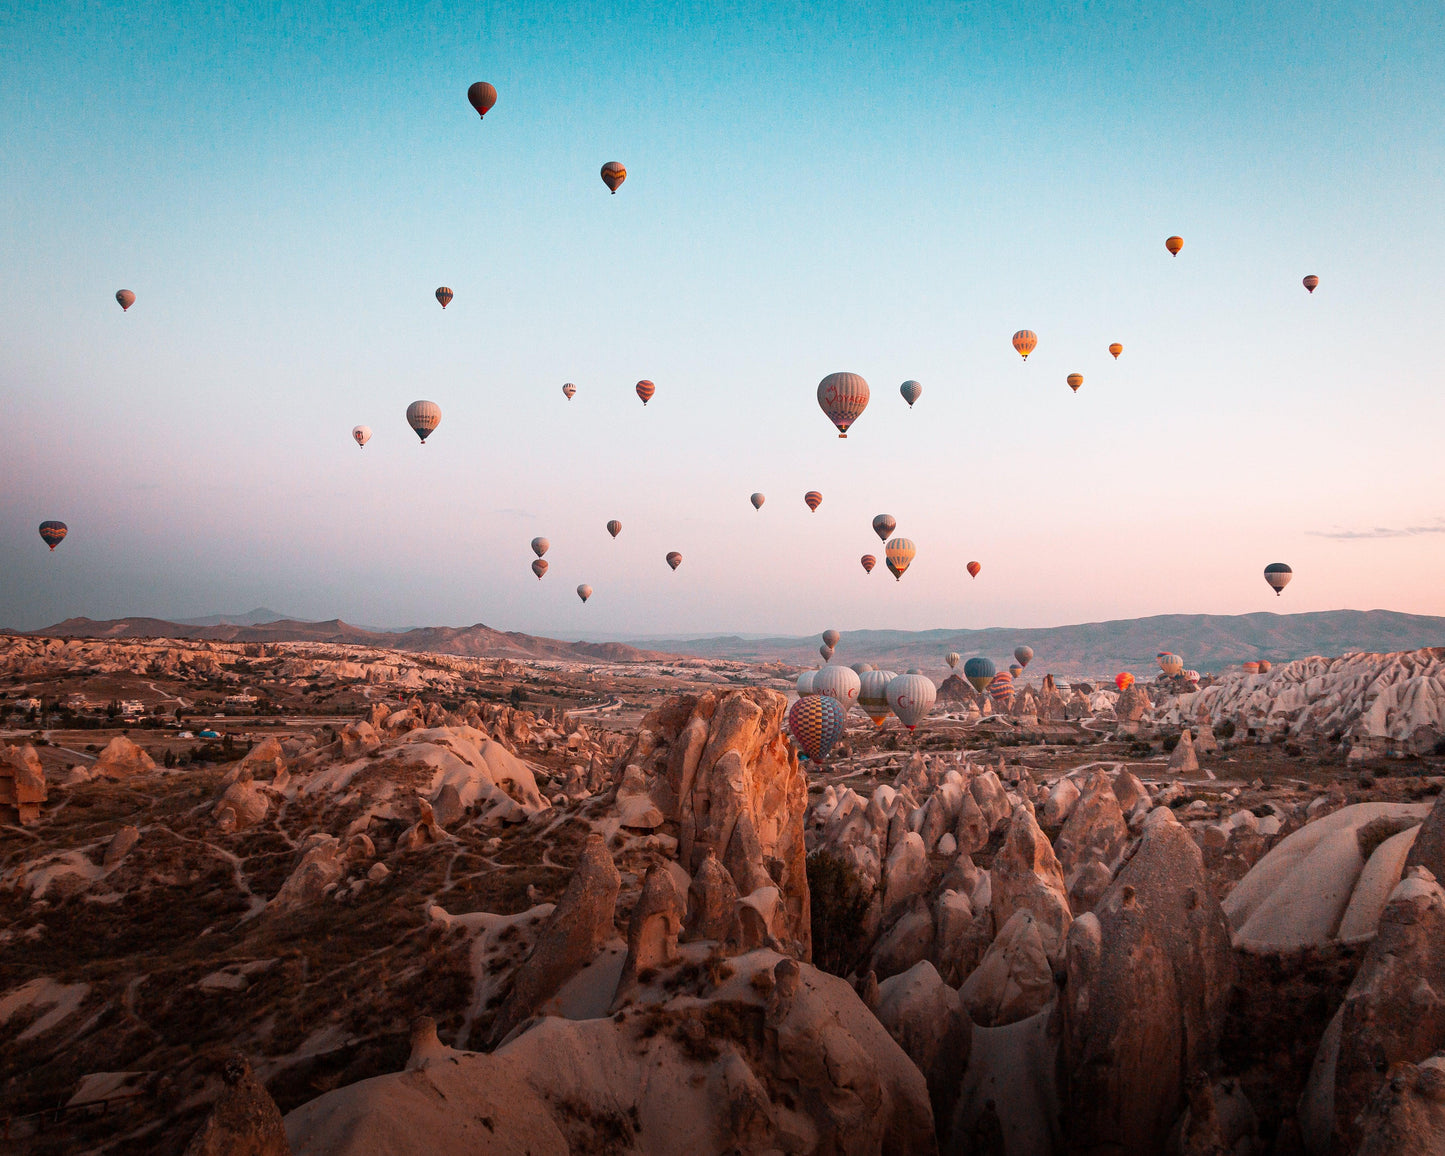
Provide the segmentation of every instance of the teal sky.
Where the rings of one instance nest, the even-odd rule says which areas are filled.
[[[592,634],[1039,625],[1160,613],[1376,607],[1445,615],[1445,402],[1440,367],[1445,11],[1437,4],[1154,5],[778,4],[221,5],[10,3],[0,20],[0,624],[30,628],[76,614],[192,616],[255,606],[379,625],[472,623],[580,638]],[[818,379],[837,368],[864,374],[874,399],[843,442],[813,400]],[[869,520],[886,510],[920,551],[902,583],[887,575]],[[417,397],[441,405],[443,425],[421,448],[402,417]],[[479,78],[498,86],[498,106],[479,123],[464,93]],[[1295,583],[1276,601],[1260,575],[1276,559],[1295,566]],[[34,531],[45,517],[67,521],[71,535],[52,556]],[[550,537],[549,576],[532,578],[529,539]],[[1026,365],[1008,343],[1021,326],[1041,335]],[[614,198],[597,175],[614,158],[630,173]],[[909,377],[925,387],[911,412],[896,390]],[[644,376],[659,388],[645,410],[631,389]],[[347,436],[360,421],[376,432],[363,452]],[[431,294],[443,283],[457,294],[444,314]],[[139,298],[125,315],[112,298],[124,286]]]

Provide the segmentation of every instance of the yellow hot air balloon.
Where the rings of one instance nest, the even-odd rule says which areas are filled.
[[[1016,332],[1013,336],[1012,341],[1013,346],[1026,362],[1029,355],[1036,348],[1038,340],[1035,332],[1025,329]]]
[[[885,546],[885,560],[890,572],[894,573],[896,580],[901,580],[901,576],[908,568],[916,554],[916,547],[912,540],[900,537],[889,540]]]
[[[1166,247],[1172,256],[1177,256],[1182,249],[1184,244],[1183,238],[1179,236],[1171,236],[1165,241]]]

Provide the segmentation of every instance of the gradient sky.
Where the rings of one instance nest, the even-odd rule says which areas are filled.
[[[1445,401],[1440,368],[1445,171],[1445,9],[1437,4],[874,4],[434,4],[70,4],[27,0],[0,11],[0,623],[30,629],[76,614],[187,616],[255,607],[377,625],[473,623],[567,637],[688,632],[1043,625],[1160,613],[1376,607],[1445,615]],[[864,374],[874,398],[847,441],[838,440],[813,399],[819,378],[841,368]],[[913,569],[895,584],[868,523],[885,510],[919,546]],[[421,448],[402,416],[416,397],[439,402],[444,422]],[[1260,576],[1275,559],[1294,565],[1295,583],[1276,601]],[[483,124],[464,99],[477,78],[501,93]],[[50,516],[70,523],[70,537],[52,556],[35,531]],[[546,580],[531,576],[529,539],[551,538]],[[1041,335],[1026,365],[1008,344],[1021,326]],[[597,175],[614,158],[630,173],[614,198]],[[896,391],[906,377],[925,385],[911,412]],[[645,410],[631,388],[643,376],[659,388]],[[347,436],[357,421],[376,431],[363,452]],[[444,314],[431,295],[443,283],[457,294]],[[128,315],[112,299],[124,286],[139,296]]]

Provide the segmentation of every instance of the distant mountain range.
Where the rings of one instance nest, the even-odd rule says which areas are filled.
[[[1167,650],[1183,656],[1186,666],[1207,673],[1259,658],[1280,661],[1313,655],[1337,656],[1352,651],[1386,652],[1445,645],[1445,618],[1379,610],[1359,611],[1342,610],[1300,614],[1172,615],[1044,628],[939,629],[924,631],[865,630],[845,632],[833,660],[849,664],[860,660],[901,671],[914,666],[938,674],[949,651],[965,658],[983,653],[1005,669],[1016,646],[1026,644],[1036,652],[1029,673],[1100,674],[1129,669],[1139,673],[1154,669],[1156,653]],[[725,636],[669,640],[664,644],[674,653],[749,661],[781,661],[806,666],[819,664],[819,638]]]
[[[618,643],[567,642],[514,632],[500,632],[481,624],[461,628],[441,627],[395,632],[374,631],[335,620],[308,622],[285,619],[260,623],[240,623],[224,621],[228,616],[218,615],[219,621],[201,620],[192,624],[140,617],[101,621],[78,617],[29,633],[38,636],[106,639],[165,638],[253,643],[303,641],[348,644],[477,657],[497,657],[616,662],[661,660],[670,656]],[[252,617],[265,611],[256,611],[238,618]]]

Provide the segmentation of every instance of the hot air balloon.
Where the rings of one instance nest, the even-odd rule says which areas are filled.
[[[1248,661],[1242,664],[1242,669],[1245,674],[1251,675],[1260,673],[1261,664],[1256,661]]]
[[[996,673],[996,668],[992,660],[982,656],[975,656],[966,661],[964,667],[964,677],[979,693],[984,692]]]
[[[960,655],[956,652],[950,652],[946,657],[946,664],[952,669],[956,668],[960,659]]]
[[[798,698],[788,712],[788,731],[801,753],[813,762],[821,762],[843,734],[845,715],[844,709],[834,697],[817,693]]]
[[[896,527],[896,520],[888,514],[879,514],[872,519],[872,527],[881,541],[886,541]]]
[[[620,162],[610,161],[603,165],[601,169],[601,178],[613,195],[627,178],[627,170]]]
[[[467,93],[468,100],[472,106],[478,113],[480,118],[484,118],[486,114],[495,104],[497,97],[496,89],[490,83],[479,81],[469,86]]]
[[[804,496],[805,504],[809,507],[810,511],[816,511],[823,499],[821,493],[817,491],[808,491]]]
[[[966,568],[971,577],[976,578],[981,570],[981,565],[976,561],[971,561],[967,564]]]
[[[834,648],[825,643],[819,646],[819,652],[825,663],[832,659],[834,652]]]
[[[1068,375],[1066,381],[1072,391],[1077,392],[1083,383],[1083,375],[1076,372]]]
[[[903,397],[911,408],[921,395],[923,391],[921,384],[915,380],[909,380],[902,383],[900,387],[900,392]]]
[[[52,552],[68,534],[68,528],[65,523],[53,520],[48,520],[41,523],[39,527],[39,534]]]
[[[817,671],[811,669],[801,672],[796,681],[796,689],[800,697],[817,693],[813,685]]]
[[[1171,236],[1165,242],[1166,248],[1172,256],[1177,256],[1184,244],[1183,238],[1179,236]]]
[[[1021,645],[1015,648],[1014,653],[1015,658],[1021,666],[1026,667],[1035,655],[1033,651],[1028,645]]]
[[[550,547],[549,540],[543,537],[537,537],[532,539],[530,545],[536,555],[540,558],[546,554]]]
[[[1303,285],[1311,295],[1319,283],[1318,276],[1312,274],[1306,276],[1303,280]]]
[[[115,298],[122,308],[123,312],[128,310],[136,299],[135,293],[127,289],[123,289],[116,292]]]
[[[622,529],[622,523],[618,520],[614,519],[609,521],[606,525],[606,529],[610,536],[615,539]]]
[[[909,673],[892,679],[887,686],[886,694],[889,705],[902,724],[911,732],[927,715],[936,700],[936,687],[925,675]]]
[[[406,420],[424,445],[427,438],[439,425],[441,418],[440,408],[433,402],[421,400],[409,404],[406,413]]]
[[[1123,350],[1123,347],[1121,343],[1116,342],[1109,345],[1108,350],[1116,361]]]
[[[1272,663],[1268,660],[1259,660],[1258,665],[1260,673],[1268,673],[1272,668]]]
[[[888,685],[898,676],[892,671],[870,669],[860,674],[860,687],[857,702],[874,724],[880,727],[886,719],[890,709],[887,693]]]
[[[870,573],[876,564],[876,557],[870,554],[866,554],[861,557],[860,562],[866,573]]]
[[[370,440],[372,433],[370,427],[363,425],[356,425],[351,432],[353,439],[359,447],[364,448],[365,444]]]
[[[562,385],[562,391],[566,399],[570,401],[577,391],[575,384],[569,382]]]
[[[1183,659],[1176,654],[1171,653],[1164,656],[1160,661],[1161,670],[1168,677],[1175,677],[1183,671]]]
[[[1022,676],[1023,670],[1023,666],[1016,662],[1009,665],[1008,672],[1011,679],[1016,679]]]
[[[814,688],[819,694],[828,695],[836,699],[844,709],[844,714],[857,701],[861,685],[860,676],[848,667],[836,664],[828,663],[819,670],[815,676],[813,684]]]
[[[534,573],[540,581],[548,570],[549,566],[545,559],[538,558],[532,562],[531,567]]]
[[[644,379],[636,383],[636,391],[645,406],[654,395],[656,391],[654,383],[649,380]]]
[[[988,691],[1001,706],[1006,706],[1012,696],[1012,675],[1007,671],[999,671],[989,683]]]
[[[871,664],[864,662],[858,662],[850,665],[850,669],[860,676],[875,669]]]
[[[584,604],[590,597],[592,593],[592,588],[586,584],[582,584],[577,587],[577,594]]]
[[[1012,341],[1013,346],[1025,361],[1036,347],[1038,339],[1036,334],[1032,331],[1024,329],[1016,332],[1013,336]]]
[[[1116,686],[1121,692],[1132,686],[1135,680],[1133,675],[1128,672],[1122,672],[1116,675],[1115,682]]]
[[[821,636],[823,643],[831,647],[836,647],[841,637],[838,631],[830,629],[824,632]]]
[[[682,564],[682,555],[676,551],[671,551],[666,556],[666,561],[670,568],[674,571]]]
[[[1282,563],[1272,563],[1265,568],[1264,573],[1265,580],[1276,593],[1280,595],[1284,587],[1288,585],[1292,578],[1292,570],[1289,565]]]
[[[846,438],[848,429],[866,408],[870,395],[868,384],[860,375],[848,372],[835,372],[824,377],[817,387],[817,402],[839,431],[839,438]]]
[[[1196,684],[1200,681],[1200,674],[1197,670],[1187,669],[1183,671],[1183,677],[1186,682]]]
[[[442,308],[445,309],[452,300],[454,295],[452,290],[449,287],[443,286],[436,289],[435,295]]]
[[[755,509],[761,509],[765,502],[765,495],[760,492],[756,492],[751,495],[750,500]]]
[[[909,539],[900,537],[891,539],[886,543],[885,550],[886,564],[897,580],[901,580],[901,576],[908,568],[916,554],[916,545]]]

